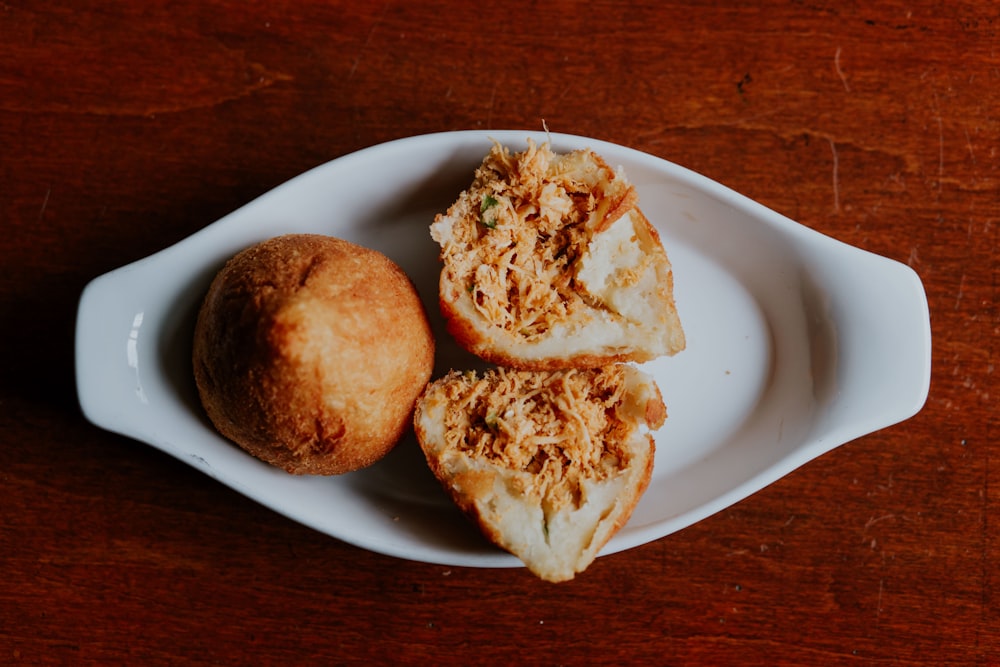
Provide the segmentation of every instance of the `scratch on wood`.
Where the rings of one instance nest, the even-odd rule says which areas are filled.
[[[828,137],[828,141],[831,149],[833,159],[832,182],[833,186],[834,210],[838,212],[840,211],[839,189],[839,156],[834,142],[832,138]]]
[[[879,621],[882,608],[882,604],[884,589],[884,578],[880,578],[878,595],[877,599],[876,610],[876,624],[877,626]]]
[[[896,518],[894,514],[887,514],[877,517],[872,517],[866,522],[865,527],[865,532],[874,525],[883,521]]]
[[[955,302],[954,306],[954,310],[959,310],[960,304],[963,297],[965,275],[964,271],[961,276],[956,294]]]
[[[970,136],[967,128],[963,128],[966,140],[967,148],[973,165],[976,166],[976,160],[972,145]]]
[[[944,158],[944,148],[943,125],[943,120],[940,112],[938,95],[936,91],[932,89],[932,96],[933,102],[932,109],[934,113],[934,117],[938,127],[938,180],[937,187],[939,194],[943,186]]]
[[[364,42],[359,51],[357,56],[354,61],[348,75],[347,80],[350,81],[353,77],[359,65],[363,55],[366,51],[373,36],[380,24],[382,23],[388,8],[388,3],[382,6],[382,10],[371,27],[367,34]]]
[[[941,190],[943,181],[944,163],[944,149],[943,126],[942,118],[938,115],[937,119],[939,139],[939,155],[938,176],[939,174],[938,183],[938,190]]]
[[[36,222],[41,222],[42,219],[47,207],[51,192],[51,186],[47,190],[40,209]]]
[[[496,97],[497,87],[498,84],[495,82],[492,89],[487,112],[486,128],[492,128],[492,123],[493,111]]]
[[[840,61],[841,49],[842,48],[838,46],[835,53],[834,62],[835,69],[845,89],[845,91],[850,92],[850,87],[846,78],[841,68]]]

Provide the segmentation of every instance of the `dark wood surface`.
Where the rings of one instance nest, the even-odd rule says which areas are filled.
[[[7,2],[0,4],[0,225],[0,664],[628,664],[1000,665],[1000,513],[996,375],[1000,209],[1000,13],[995,2],[644,2],[372,3],[301,0],[297,2]],[[408,135],[456,129],[539,129],[543,120],[551,130],[596,137],[655,154],[705,174],[816,230],[911,265],[924,280],[932,312],[933,378],[927,406],[909,421],[846,444],[727,510],[653,543],[600,559],[573,583],[546,585],[522,569],[480,570],[415,563],[362,551],[287,520],[151,447],[101,431],[81,417],[75,392],[72,345],[77,298],[91,278],[171,245],[296,174],[351,151]]]

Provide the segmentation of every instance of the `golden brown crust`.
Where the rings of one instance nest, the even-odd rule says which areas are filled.
[[[274,238],[240,252],[218,273],[205,298],[195,327],[193,362],[195,378],[205,411],[218,430],[254,456],[294,474],[339,474],[373,464],[396,444],[408,428],[414,402],[430,377],[435,345],[420,298],[404,272],[383,254],[329,236],[298,234]]]
[[[652,396],[647,399],[645,406],[643,419],[646,425],[652,430],[656,430],[662,427],[667,417],[666,407],[663,401],[661,391],[654,381],[651,386],[654,391]]]
[[[446,330],[462,348],[472,352],[485,361],[503,367],[525,370],[546,371],[563,369],[569,366],[577,368],[592,368],[609,364],[633,361],[648,361],[634,351],[597,354],[579,353],[574,355],[570,361],[562,357],[549,357],[536,359],[526,358],[507,352],[506,348],[492,346],[482,334],[482,330],[476,327],[456,309],[453,302],[446,299],[439,299],[439,306],[445,322]]]

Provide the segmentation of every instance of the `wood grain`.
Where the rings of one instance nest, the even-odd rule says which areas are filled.
[[[994,1],[847,3],[812,1],[738,3],[680,2],[419,3],[259,2],[8,2],[0,4],[0,304],[0,662],[16,664],[503,664],[1000,665],[997,447],[998,219],[1000,215],[1000,13]],[[601,559],[571,584],[545,585],[521,569],[488,571],[421,564],[368,553],[300,527],[147,446],[91,427],[78,412],[73,375],[73,329],[77,298],[90,278],[174,243],[305,169],[378,142],[421,133],[459,129],[541,128],[595,137],[652,153],[701,172],[816,230],[912,266],[924,281],[932,312],[933,378],[927,406],[915,418],[840,447],[746,500],[690,528],[647,545]]]

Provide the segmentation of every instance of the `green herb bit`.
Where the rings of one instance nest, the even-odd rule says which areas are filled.
[[[495,217],[487,218],[485,215],[486,211],[493,208],[499,204],[498,200],[490,194],[486,194],[483,198],[480,208],[480,223],[490,229],[495,229],[497,224]]]
[[[498,200],[491,195],[486,193],[481,203],[481,213],[486,211],[494,207],[499,203]]]

